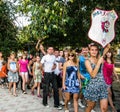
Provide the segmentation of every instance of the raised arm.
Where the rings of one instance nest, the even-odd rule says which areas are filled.
[[[46,53],[43,45],[41,43],[40,45],[40,50],[45,56]]]
[[[87,70],[91,76],[91,77],[95,78],[99,70],[100,66],[101,65],[103,61],[103,57],[100,57],[94,69],[92,68],[89,60],[87,60],[85,61],[85,65]]]
[[[39,43],[41,42],[40,38],[37,43],[35,48],[36,48],[37,51],[39,51]]]
[[[110,48],[110,44],[109,44],[104,48],[103,55],[104,57],[105,55],[108,51]]]

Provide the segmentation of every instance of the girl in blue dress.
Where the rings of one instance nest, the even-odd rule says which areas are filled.
[[[9,60],[8,61],[8,71],[9,69],[8,74],[9,88],[10,95],[11,94],[14,94],[12,95],[17,96],[16,91],[16,84],[18,81],[18,64],[16,59],[15,58],[15,53],[11,53],[10,56]],[[13,93],[11,92],[12,84],[13,86]]]
[[[74,108],[74,112],[78,112],[78,98],[80,90],[80,85],[79,81],[80,79],[80,75],[78,71],[78,61],[75,53],[74,52],[70,52],[69,55],[69,60],[64,63],[63,70],[63,82],[62,84],[63,90],[65,93],[65,112],[69,112],[68,105],[68,103],[70,99],[70,94],[73,94]]]

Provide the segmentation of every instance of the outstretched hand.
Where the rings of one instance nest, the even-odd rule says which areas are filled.
[[[38,40],[39,44],[42,40],[40,39]]]
[[[103,55],[103,56],[107,53],[111,46],[110,44],[106,44],[108,45],[104,48]]]

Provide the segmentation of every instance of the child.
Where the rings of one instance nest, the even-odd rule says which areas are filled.
[[[4,88],[4,86],[3,85],[6,79],[7,75],[7,70],[6,61],[4,61],[3,60],[1,69],[0,73],[0,77],[2,80],[2,88]]]
[[[26,90],[25,92],[26,87],[25,86],[28,81],[28,60],[26,59],[27,57],[25,53],[24,55],[23,53],[22,58],[23,59],[19,60],[18,64],[19,62],[19,68],[20,72],[19,70],[20,74],[21,78],[22,76],[22,92],[25,94],[27,94]]]
[[[42,96],[40,94],[40,85],[42,78],[42,64],[40,62],[40,56],[36,56],[36,61],[33,66],[33,74],[34,80],[34,84],[31,90],[31,92],[34,96],[34,90],[37,86],[37,96],[41,98]]]
[[[8,61],[8,71],[9,69],[8,74],[8,78],[9,86],[9,90],[10,94],[13,94],[15,96],[17,96],[16,91],[16,84],[18,81],[18,67],[17,60],[15,58],[15,54],[13,51],[10,55],[10,57]],[[13,93],[11,91],[12,85],[13,87]]]

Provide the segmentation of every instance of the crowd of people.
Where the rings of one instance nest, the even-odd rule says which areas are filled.
[[[27,89],[31,89],[31,95],[37,94],[37,98],[42,98],[43,104],[44,106],[49,108],[48,99],[52,93],[54,100],[54,107],[60,110],[64,108],[64,112],[69,112],[69,103],[71,103],[71,98],[73,102],[74,112],[79,112],[78,106],[85,108],[85,112],[95,112],[94,108],[96,104],[96,102],[100,101],[100,106],[101,112],[107,112],[108,108],[108,101],[111,107],[112,112],[117,112],[112,100],[112,93],[111,88],[114,77],[119,82],[119,78],[115,70],[114,57],[113,52],[110,47],[110,45],[108,45],[104,48],[103,52],[100,51],[98,46],[96,43],[92,43],[87,46],[83,46],[81,50],[79,51],[67,49],[61,50],[49,46],[46,51],[42,45],[39,40],[36,46],[37,53],[34,55],[30,54],[28,58],[28,53],[24,52],[21,56],[16,56],[15,52],[11,52],[8,60],[4,60],[3,56],[1,51],[0,54],[0,83],[1,87],[7,86],[10,94],[18,97],[16,88],[18,88],[18,85],[21,84],[21,90],[23,94],[27,94]],[[34,93],[36,89],[37,93]],[[43,92],[40,90],[43,89]]]

